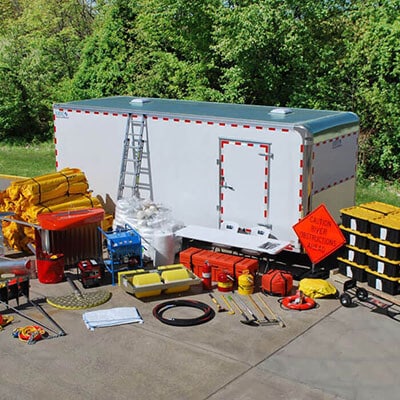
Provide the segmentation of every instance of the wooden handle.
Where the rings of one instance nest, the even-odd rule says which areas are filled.
[[[261,296],[260,292],[259,294],[258,292],[258,296],[261,301],[265,307],[266,307],[273,317],[274,318],[279,321],[279,324],[282,328],[286,326],[286,325],[282,319],[274,313],[272,309],[269,306],[264,300]]]

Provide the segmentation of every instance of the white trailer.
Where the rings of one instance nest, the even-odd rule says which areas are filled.
[[[57,169],[68,167],[80,168],[86,175],[91,189],[106,204],[115,204],[117,200],[122,156],[128,121],[135,123],[144,118],[147,124],[147,139],[151,169],[151,191],[154,201],[172,209],[173,218],[185,224],[219,229],[225,221],[234,222],[246,232],[259,225],[269,228],[276,239],[290,242],[294,252],[301,252],[301,246],[292,226],[320,204],[324,204],[339,223],[340,209],[354,205],[359,126],[359,120],[355,113],[317,110],[160,99],[142,99],[119,96],[114,97],[75,101],[54,105],[55,136]]]

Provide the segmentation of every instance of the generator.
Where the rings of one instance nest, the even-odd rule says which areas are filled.
[[[84,288],[95,287],[93,286],[98,286],[102,283],[103,275],[103,266],[94,259],[87,259],[82,261],[78,262],[77,267],[77,273],[82,284]]]

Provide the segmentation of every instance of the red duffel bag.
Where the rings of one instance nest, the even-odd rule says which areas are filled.
[[[270,295],[279,296],[286,296],[290,293],[293,286],[293,277],[291,273],[287,271],[277,270],[271,269],[266,272],[262,277],[261,286],[263,291]]]

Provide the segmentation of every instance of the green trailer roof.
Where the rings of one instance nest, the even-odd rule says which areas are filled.
[[[109,97],[76,101],[53,105],[57,109],[77,109],[93,111],[142,114],[186,118],[208,119],[213,120],[257,122],[261,124],[276,124],[288,126],[288,128],[303,127],[311,134],[316,135],[328,131],[335,127],[356,126],[359,122],[357,115],[351,112],[276,107],[266,106],[222,103],[151,98],[143,98],[124,96]]]

